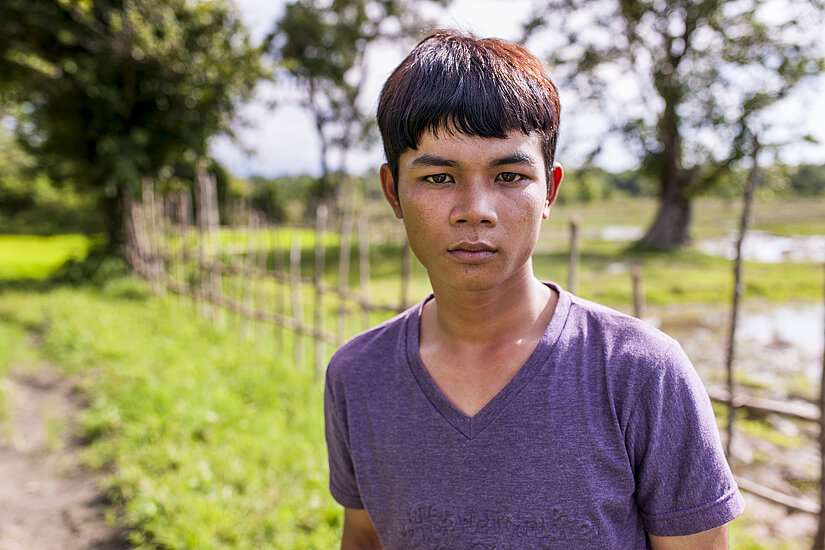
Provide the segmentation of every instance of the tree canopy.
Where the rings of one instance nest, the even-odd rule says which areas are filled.
[[[4,111],[14,113],[17,136],[56,180],[69,180],[97,194],[109,219],[109,229],[113,244],[117,241],[123,196],[136,191],[142,178],[163,175],[176,162],[192,162],[206,154],[209,137],[229,130],[237,99],[248,97],[261,74],[258,51],[250,46],[247,32],[230,6],[223,1],[149,0],[7,0],[0,4],[0,91],[3,95]]]
[[[553,0],[537,3],[532,19],[525,25],[525,41],[549,50],[548,63],[563,87],[570,87],[588,105],[598,105],[601,112],[610,115],[611,130],[622,135],[630,151],[639,159],[642,170],[659,180],[661,208],[640,244],[654,249],[672,249],[690,242],[691,199],[706,191],[751,150],[752,134],[764,132],[770,121],[763,115],[772,104],[786,97],[801,80],[824,71],[823,44],[819,36],[824,12],[819,0],[675,0]]]

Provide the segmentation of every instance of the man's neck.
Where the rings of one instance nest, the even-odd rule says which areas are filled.
[[[425,305],[423,324],[428,325],[427,332],[441,342],[452,342],[458,347],[470,346],[479,347],[496,346],[518,341],[538,331],[543,332],[555,306],[555,292],[534,277],[531,272],[525,277],[511,281],[495,289],[471,291],[433,284],[435,300]]]

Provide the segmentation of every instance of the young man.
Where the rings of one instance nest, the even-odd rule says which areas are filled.
[[[723,455],[709,399],[689,361],[674,341],[642,322],[564,292],[558,285],[539,281],[533,274],[531,257],[562,180],[562,169],[554,160],[559,114],[558,92],[538,61],[520,45],[443,31],[424,39],[390,76],[381,94],[377,115],[388,162],[380,170],[381,186],[396,216],[404,222],[410,246],[427,271],[434,292],[415,307],[353,339],[334,355],[327,373],[325,408],[332,494],[345,508],[342,549],[616,549],[727,548],[726,524],[741,513],[744,505]]]

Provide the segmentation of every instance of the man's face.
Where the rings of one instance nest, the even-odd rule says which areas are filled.
[[[552,181],[548,184],[539,135],[513,132],[503,139],[475,137],[442,131],[436,136],[429,132],[423,135],[418,149],[405,151],[399,158],[397,195],[392,175],[386,164],[381,169],[382,188],[396,215],[404,221],[411,249],[427,270],[434,290],[447,287],[464,290],[489,290],[533,276],[531,259],[539,234],[541,221],[548,217],[562,177],[561,167],[557,165],[551,170]]]

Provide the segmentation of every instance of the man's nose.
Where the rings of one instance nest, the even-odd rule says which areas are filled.
[[[468,224],[473,225],[486,224],[492,226],[496,225],[497,218],[494,193],[485,182],[477,181],[471,181],[458,186],[450,216],[450,223],[455,224]]]

